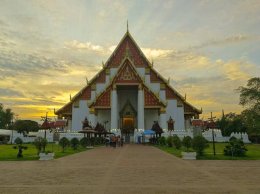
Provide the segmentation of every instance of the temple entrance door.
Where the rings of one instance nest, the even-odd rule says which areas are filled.
[[[125,143],[129,143],[134,141],[134,131],[136,124],[136,115],[137,115],[135,110],[131,104],[129,100],[127,100],[126,104],[120,112],[121,122],[121,132],[124,139]]]
[[[125,140],[125,143],[130,143],[131,141],[131,137],[133,137],[134,133],[134,118],[132,117],[125,117],[121,120],[123,120],[122,132]]]

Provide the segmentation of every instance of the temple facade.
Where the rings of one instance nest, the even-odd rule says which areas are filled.
[[[68,120],[67,125],[68,130],[81,130],[83,121],[87,118],[92,126],[95,127],[97,122],[103,124],[106,130],[116,129],[120,129],[122,134],[132,134],[136,128],[138,130],[150,129],[157,121],[162,129],[167,129],[172,128],[175,130],[185,130],[191,127],[191,118],[199,118],[201,111],[187,102],[185,97],[180,94],[170,85],[169,80],[164,78],[153,68],[153,64],[149,62],[130,34],[127,30],[124,36],[101,70],[66,104],[55,113],[60,118],[65,118]]]

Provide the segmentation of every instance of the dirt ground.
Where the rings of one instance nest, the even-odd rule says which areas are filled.
[[[122,148],[110,148],[102,147],[66,157],[51,161],[40,161],[0,162],[0,193],[101,193],[123,193],[201,193],[260,193],[260,161],[185,161],[164,152],[152,146],[134,145],[127,145]]]

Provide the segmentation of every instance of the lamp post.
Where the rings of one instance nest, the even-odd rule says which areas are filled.
[[[213,147],[213,151],[214,157],[216,155],[215,146],[215,137],[214,128],[215,124],[213,119],[217,118],[212,116],[212,111],[211,113],[211,117],[209,119],[210,123],[210,127],[212,130],[212,139]]]

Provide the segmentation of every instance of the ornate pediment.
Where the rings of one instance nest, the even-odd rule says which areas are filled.
[[[137,73],[132,65],[131,65],[129,60],[127,59],[126,59],[123,65],[119,70],[118,74],[115,80],[115,83],[138,83],[142,82],[141,79]]]

